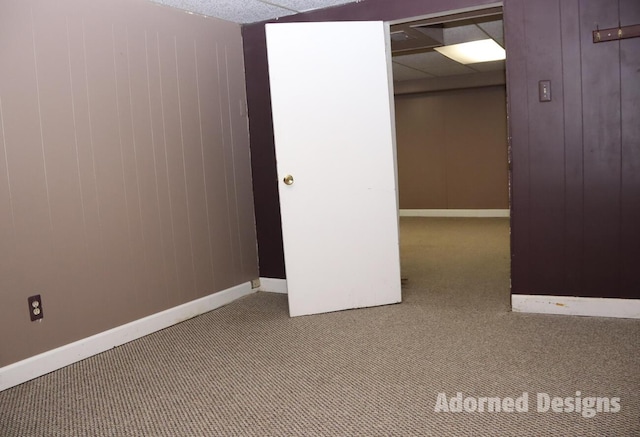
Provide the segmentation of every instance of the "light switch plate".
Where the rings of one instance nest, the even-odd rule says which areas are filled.
[[[551,84],[550,80],[543,80],[539,81],[539,100],[540,102],[544,102],[551,101]]]

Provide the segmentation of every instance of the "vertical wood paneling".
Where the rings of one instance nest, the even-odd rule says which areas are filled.
[[[621,76],[621,104],[620,108],[621,120],[621,246],[620,258],[621,278],[621,290],[629,297],[640,297],[637,292],[640,288],[640,237],[640,88],[640,38],[634,38],[620,41]],[[620,17],[622,26],[640,23],[640,2],[633,0],[620,0]]]
[[[210,270],[211,262],[209,258],[208,229],[206,206],[206,199],[204,193],[204,176],[202,166],[202,155],[200,135],[200,121],[198,101],[196,73],[196,60],[192,40],[179,38],[177,42],[177,60],[179,80],[182,142],[185,146],[183,150],[184,166],[184,181],[186,188],[188,210],[188,218],[196,284],[195,284],[198,297],[208,294],[213,290],[212,276]]]
[[[127,263],[129,250],[127,230],[129,225],[125,189],[123,178],[123,165],[121,157],[116,86],[116,74],[114,64],[112,24],[108,21],[95,17],[84,22],[85,36],[85,50],[88,100],[90,109],[90,121],[92,128],[92,139],[99,209],[100,227],[89,231],[101,233],[103,252],[102,262],[104,267],[105,280],[109,284],[104,291],[103,304],[105,323],[113,319],[123,324],[128,318],[128,311],[121,308],[123,301],[133,305],[135,294],[132,272]]]
[[[639,262],[638,203],[638,102],[638,67],[622,51],[624,41],[593,44],[591,32],[597,27],[616,27],[619,17],[632,17],[640,7],[637,2],[622,2],[627,12],[618,11],[618,3],[598,0],[567,0],[556,3],[560,10],[554,11],[552,2],[529,2],[526,7],[523,45],[516,44],[516,54],[507,47],[509,66],[513,67],[513,57],[523,56],[527,63],[525,71],[509,70],[510,107],[514,160],[513,178],[525,180],[529,188],[513,182],[513,292],[518,293],[638,298],[637,278],[624,272],[636,271]],[[537,102],[537,82],[543,74],[552,80],[552,96],[561,106]],[[517,94],[526,88],[529,95],[528,111],[520,113]],[[520,123],[528,126],[528,154],[524,154],[525,142],[517,127]],[[524,175],[518,166],[519,159],[528,164],[530,172]],[[507,30],[507,45],[519,37]],[[529,247],[529,260],[525,263],[519,255]],[[511,1],[506,9],[512,12],[519,3]]]
[[[238,225],[237,203],[234,198],[235,192],[235,170],[233,166],[235,159],[233,148],[233,135],[230,105],[229,84],[230,79],[227,58],[227,49],[225,45],[216,45],[216,49],[218,77],[219,80],[218,85],[220,92],[219,97],[222,132],[222,142],[224,162],[224,169],[227,204],[227,210],[232,260],[233,264],[233,278],[236,279],[239,274],[241,267],[239,240],[237,233]]]
[[[550,47],[561,47],[561,41],[558,0],[544,0],[533,2],[526,2],[525,15],[525,28],[527,68],[528,116],[529,125],[544,126],[544,129],[529,129],[528,163],[530,183],[529,188],[529,233],[536,236],[530,240],[530,256],[529,267],[533,273],[529,278],[529,286],[535,290],[545,290],[547,294],[555,294],[564,288],[564,249],[563,244],[564,198],[564,136],[562,65],[562,54],[560,50],[549,50]],[[539,102],[537,82],[541,80],[550,80],[552,85],[552,102]]]
[[[173,255],[178,278],[178,284],[181,298],[186,299],[195,297],[195,283],[193,257],[190,232],[187,214],[187,201],[185,181],[183,152],[184,146],[181,128],[181,109],[179,105],[178,76],[176,61],[176,37],[158,34],[158,50],[160,62],[160,82],[163,112],[164,138],[164,150],[166,158],[166,174],[169,192],[169,215],[174,246],[175,251]]]
[[[107,299],[106,290],[107,277],[102,259],[104,251],[101,229],[100,204],[97,192],[97,181],[93,145],[93,135],[90,103],[88,98],[87,65],[85,53],[86,44],[83,17],[69,13],[66,20],[68,56],[66,60],[69,67],[69,78],[74,135],[75,163],[69,170],[78,180],[82,213],[82,228],[77,230],[84,244],[84,264],[76,274],[82,278],[82,287],[78,290],[79,295],[74,298],[76,308],[102,307],[102,302]],[[105,325],[104,312],[94,315],[97,324]]]
[[[129,307],[138,309],[142,298],[142,291],[146,285],[151,274],[148,263],[144,234],[140,212],[140,199],[138,187],[135,154],[136,147],[133,129],[129,75],[129,63],[127,27],[111,25],[111,30],[113,42],[113,60],[115,76],[116,94],[116,112],[118,120],[118,140],[117,149],[120,155],[121,167],[121,173],[125,206],[124,210],[127,224],[126,231],[128,245],[123,250],[122,256],[126,258],[132,280],[133,293],[129,297],[135,304]]]
[[[181,160],[182,168],[177,171],[176,176],[181,173],[182,179],[178,184],[183,186],[185,207],[184,221],[182,225],[185,233],[180,238],[181,242],[187,240],[190,253],[191,266],[193,277],[193,295],[189,296],[193,299],[198,296],[198,280],[196,268],[194,244],[192,224],[192,214],[190,202],[189,187],[187,172],[187,156],[192,137],[190,129],[184,127],[189,122],[189,109],[188,105],[183,105],[183,98],[182,96],[186,82],[180,70],[184,69],[180,62],[178,53],[182,50],[179,43],[181,40],[174,34],[174,49],[176,82],[178,113],[178,119],[180,138]]]
[[[197,114],[198,126],[198,133],[200,145],[200,162],[202,170],[202,186],[198,188],[201,190],[203,198],[203,205],[205,216],[205,221],[202,235],[206,235],[206,239],[203,243],[207,254],[208,268],[210,272],[210,286],[215,289],[214,258],[212,237],[211,233],[212,215],[210,209],[210,202],[207,187],[207,167],[205,157],[205,138],[203,133],[202,106],[201,100],[205,99],[201,89],[199,71],[201,65],[198,53],[198,45],[196,40],[193,44],[194,69],[196,92]]]
[[[147,275],[140,280],[142,287],[138,298],[149,303],[149,307],[156,311],[169,305],[164,291],[168,289],[161,218],[159,214],[157,178],[157,169],[155,157],[153,128],[149,98],[149,68],[147,54],[147,31],[139,27],[127,25],[123,31],[126,40],[123,49],[125,54],[126,78],[125,94],[128,100],[124,102],[124,118],[128,119],[127,125],[131,126],[128,143],[129,147],[125,149],[125,158],[128,184],[131,188],[132,234],[138,238],[133,248],[137,251],[138,265],[146,269]]]
[[[0,249],[14,259],[12,272],[6,272],[12,280],[2,280],[3,285],[15,287],[25,291],[20,295],[6,299],[13,307],[0,305],[0,323],[13,323],[11,328],[3,325],[0,358],[5,362],[10,358],[13,348],[22,348],[20,336],[14,333],[21,331],[32,338],[33,348],[43,348],[45,344],[52,341],[52,334],[41,326],[30,325],[19,315],[21,307],[28,321],[28,313],[24,310],[26,297],[46,289],[48,280],[52,275],[56,275],[54,265],[49,202],[44,167],[44,152],[48,143],[43,142],[36,70],[36,49],[31,7],[11,2],[2,12],[2,32],[10,37],[3,38],[2,49],[3,68],[0,68],[0,97],[2,104],[3,140],[6,152],[5,160],[10,176],[13,223],[2,223],[2,228],[8,225],[15,228],[15,245],[6,245],[2,242]],[[7,295],[7,289],[2,289],[2,296]],[[43,306],[47,305],[43,297]]]
[[[564,290],[569,293],[579,294],[583,288],[583,152],[582,121],[582,97],[580,31],[579,13],[580,7],[580,0],[565,0],[560,2],[560,19],[562,58],[562,74],[563,92],[562,96],[564,123],[564,161],[565,165],[564,192],[564,251],[563,255],[565,267],[564,284]]]
[[[251,191],[245,188],[250,181],[247,120],[234,103],[244,100],[241,38],[239,25],[185,14],[142,2],[65,0],[55,3],[31,0],[5,3],[0,7],[0,59],[12,68],[0,68],[0,338],[0,366],[4,365],[257,277]],[[44,297],[45,317],[42,323],[30,323],[25,298],[38,292]],[[221,49],[220,71],[215,46]]]
[[[155,196],[157,204],[157,214],[160,226],[160,242],[163,249],[162,255],[163,265],[163,277],[166,287],[166,298],[169,305],[174,305],[180,301],[180,295],[176,291],[180,287],[179,282],[175,248],[175,243],[171,205],[169,193],[169,181],[167,177],[166,138],[165,134],[166,126],[164,119],[164,103],[159,53],[159,35],[155,32],[145,31],[145,60],[147,72],[147,90],[152,141],[153,169],[153,178],[156,188]]]
[[[69,60],[69,43],[67,37],[67,21],[65,15],[53,13],[55,5],[48,4],[32,9],[35,51],[37,60],[41,121],[44,144],[44,156],[47,163],[46,170],[50,200],[52,229],[52,259],[56,273],[50,277],[47,286],[42,289],[42,295],[46,292],[47,302],[46,309],[53,313],[70,311],[69,320],[56,320],[46,329],[51,333],[55,332],[60,342],[73,338],[75,329],[70,320],[80,321],[81,317],[82,290],[89,284],[82,272],[86,267],[86,248],[83,231],[84,227],[82,194],[78,183],[76,142],[74,126],[74,107]],[[51,38],[48,31],[54,31],[59,37]],[[76,270],[80,274],[68,274]]]
[[[248,128],[246,92],[246,82],[233,78],[229,81],[230,113],[233,120],[232,124],[234,147],[234,166],[236,170],[235,187],[235,199],[237,199],[238,217],[238,225],[241,271],[242,276],[249,275],[253,268],[253,260],[257,259],[256,228],[253,201],[253,182],[251,176],[251,161],[249,137],[245,134]],[[244,69],[242,46],[240,40],[227,45],[227,54],[228,70],[232,72]]]
[[[620,290],[620,177],[621,173],[620,98],[620,47],[618,42],[593,44],[591,32],[596,24],[603,28],[617,26],[619,17],[617,2],[597,0],[583,0],[580,5],[583,101],[584,195],[584,249],[585,277],[583,295],[598,296],[610,290]]]
[[[0,250],[0,290],[8,290],[15,289],[19,281],[15,274],[17,270],[16,259],[16,232],[13,207],[13,198],[11,186],[11,170],[8,165],[7,146],[5,133],[2,96],[0,94],[0,224],[0,241],[2,241],[2,250]],[[0,348],[0,362],[5,359],[3,349],[10,350],[20,346],[19,341],[14,335],[10,337],[2,339],[2,348]],[[11,294],[0,294],[7,307],[17,308],[22,302],[21,296],[15,293]],[[6,314],[2,314],[8,324],[19,325],[20,321],[18,311]],[[0,82],[3,77],[0,72]]]
[[[228,151],[226,155],[227,163],[227,174],[230,178],[230,182],[228,185],[230,204],[231,234],[237,236],[232,241],[236,249],[234,252],[237,256],[234,259],[234,268],[236,277],[241,276],[243,270],[242,241],[240,229],[240,221],[237,183],[240,176],[236,163],[238,160],[236,156],[236,149],[238,145],[236,128],[237,122],[234,116],[236,105],[236,101],[231,95],[231,91],[233,80],[230,73],[233,67],[230,61],[229,48],[226,44],[224,47],[224,71],[226,94],[226,107],[228,114],[228,130],[229,134]]]
[[[203,165],[205,172],[207,203],[209,209],[210,231],[211,241],[218,243],[212,246],[213,258],[212,262],[215,267],[214,281],[217,287],[225,288],[234,282],[233,263],[228,205],[223,142],[224,142],[224,128],[222,122],[220,95],[223,90],[220,85],[217,49],[217,45],[198,45],[198,80],[201,114],[208,114],[208,119],[202,122]]]

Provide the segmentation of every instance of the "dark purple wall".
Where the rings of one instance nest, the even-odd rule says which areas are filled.
[[[513,164],[512,173],[512,283],[513,293],[640,298],[640,169],[640,38],[596,44],[592,43],[592,31],[597,27],[608,28],[640,23],[640,3],[636,0],[621,0],[619,12],[618,2],[602,0],[547,0],[543,1],[508,1],[505,11],[510,128]],[[551,80],[553,101],[539,103],[537,83],[541,80]]]
[[[591,42],[591,32],[597,24],[600,28],[616,27],[620,16],[623,25],[640,24],[640,1],[620,0],[620,4],[609,0],[506,0],[504,6],[507,61],[509,116],[512,162],[512,293],[640,298],[640,279],[634,272],[640,270],[640,75],[640,38],[597,44]],[[256,214],[261,277],[285,278],[267,67],[264,22],[243,27]],[[362,2],[284,18],[278,21],[395,20],[491,3],[478,0],[397,0],[392,3],[384,0],[367,0]],[[551,80],[553,101],[540,103],[537,94],[539,80]]]

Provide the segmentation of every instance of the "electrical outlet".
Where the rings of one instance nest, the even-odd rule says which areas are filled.
[[[31,321],[35,321],[43,318],[42,300],[40,295],[35,295],[28,298],[29,310]]]

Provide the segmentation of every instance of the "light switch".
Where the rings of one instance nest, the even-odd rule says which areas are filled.
[[[543,80],[539,81],[539,100],[540,102],[544,102],[551,101],[551,85],[550,80]]]

